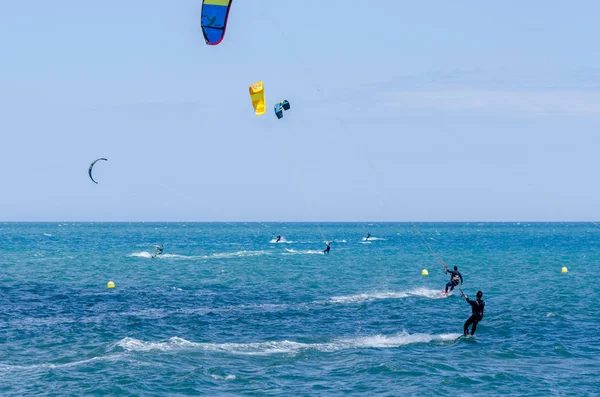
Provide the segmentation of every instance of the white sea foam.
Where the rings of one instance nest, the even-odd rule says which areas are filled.
[[[54,235],[48,233],[44,233],[44,236],[51,237]]]
[[[110,355],[101,357],[95,357],[88,359],[64,363],[45,363],[26,365],[18,365],[0,364],[0,373],[4,372],[13,371],[32,371],[48,369],[67,368],[71,367],[75,367],[99,361],[115,361],[125,356],[122,354],[114,354]]]
[[[299,250],[289,249],[285,249],[286,253],[290,254],[305,255],[324,255],[324,252],[319,250]]]
[[[381,335],[377,335],[345,340],[341,341],[355,348],[390,348],[417,343],[446,342],[455,341],[463,335],[458,333],[438,334],[410,334],[406,332],[402,332],[391,336]]]
[[[358,303],[367,301],[389,299],[399,299],[404,298],[409,296],[409,294],[405,292],[380,292],[376,293],[363,293],[354,295],[342,296],[336,296],[329,299],[329,302],[334,303]]]
[[[434,299],[440,299],[442,298],[441,294],[441,290],[427,289],[428,288],[419,287],[409,291],[409,294],[415,296],[419,296]],[[453,293],[450,293],[446,296],[449,296]]]
[[[442,298],[439,290],[428,289],[420,287],[407,291],[403,291],[395,292],[391,291],[379,292],[365,293],[343,296],[335,296],[329,299],[328,302],[333,303],[358,303],[367,301],[391,299],[400,299],[412,296],[418,296],[433,299],[438,299]]]
[[[189,256],[177,254],[163,254],[156,256],[150,253],[145,251],[141,252],[135,252],[129,255],[131,257],[137,257],[149,259],[176,259],[195,260],[218,259],[226,258],[245,257],[267,255],[271,254],[266,251],[250,251],[242,250],[244,251],[215,253],[210,255]]]
[[[383,238],[381,238],[370,236],[368,239],[365,237],[362,238],[362,241],[384,241],[387,239]]]
[[[223,376],[214,374],[210,374],[210,375],[213,379],[220,380],[234,380],[238,378],[234,375],[229,375]]]
[[[303,351],[314,350],[324,352],[331,352],[348,349],[381,348],[393,348],[416,343],[444,343],[456,341],[462,335],[457,333],[441,334],[410,334],[406,332],[402,332],[395,335],[388,336],[384,335],[374,335],[352,338],[339,339],[323,343],[304,343],[286,340],[246,343],[203,343],[191,342],[179,337],[173,337],[165,341],[147,342],[128,337],[114,344],[128,352],[141,352],[183,350],[197,350],[240,355],[272,355],[276,354],[287,355],[294,355]]]
[[[131,257],[132,257],[151,258],[152,256],[153,255],[147,252],[143,251],[144,252],[136,252],[129,255]]]

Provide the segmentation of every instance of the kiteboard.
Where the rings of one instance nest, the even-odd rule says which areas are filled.
[[[443,298],[445,298],[453,294],[453,291],[449,291],[447,294],[444,289],[440,293],[440,297]]]

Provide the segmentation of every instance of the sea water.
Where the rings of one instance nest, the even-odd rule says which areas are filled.
[[[600,227],[594,224],[548,223],[357,224],[265,223],[0,223],[0,396],[35,395],[191,395],[318,396],[353,395],[486,396],[493,395],[554,396],[600,395]],[[451,266],[457,265],[464,278],[463,291],[473,299],[477,290],[482,290],[487,309],[474,337],[462,338],[463,324],[472,312],[458,290],[445,299],[439,295],[449,278],[429,247]],[[164,244],[164,254],[152,259],[155,245]],[[325,241],[331,241],[331,254],[324,255]],[[117,288],[107,289],[107,281],[113,281]],[[428,269],[430,276],[422,277],[421,270]]]

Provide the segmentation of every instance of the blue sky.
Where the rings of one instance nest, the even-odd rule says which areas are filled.
[[[469,1],[382,1],[378,2],[234,0],[225,40],[216,47],[205,46],[200,27],[200,0],[132,0],[126,1],[37,0],[5,2],[0,13],[0,133],[2,137],[0,221],[500,221],[596,221],[600,218],[598,172],[600,168],[600,54],[598,48],[600,2],[522,1],[485,2]],[[270,110],[276,100],[288,99],[292,107],[280,121],[270,112],[261,118],[253,115],[247,85],[263,79]],[[86,177],[89,163],[100,156],[110,160],[95,167],[96,186]]]

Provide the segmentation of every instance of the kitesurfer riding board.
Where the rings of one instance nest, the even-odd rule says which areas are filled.
[[[161,246],[156,246],[155,249],[156,249],[155,254],[151,256],[151,258],[155,258],[163,253],[163,245],[159,245]]]

